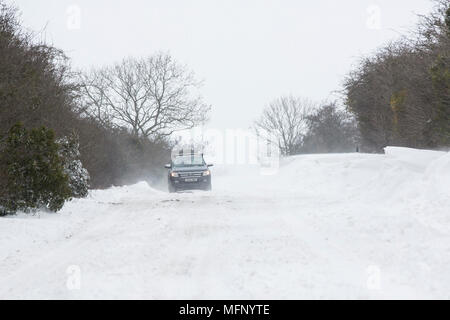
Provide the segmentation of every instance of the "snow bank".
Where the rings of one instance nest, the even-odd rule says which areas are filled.
[[[450,153],[434,151],[390,147],[386,149],[386,158],[383,164],[383,171],[378,177],[378,189],[383,188],[391,193],[391,199],[396,199],[404,201],[409,201],[417,203],[420,201],[425,202],[440,202],[447,203],[450,198]]]
[[[152,188],[147,182],[143,181],[133,185],[112,187],[108,189],[104,190],[91,190],[88,201],[95,201],[103,203],[117,203],[121,202],[125,199],[135,196],[142,196],[142,194],[151,195],[158,195],[162,192]],[[79,204],[81,200],[81,202],[86,201],[83,199],[75,201]]]

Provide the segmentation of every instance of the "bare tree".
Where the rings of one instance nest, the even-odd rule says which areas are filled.
[[[203,101],[201,96],[197,93],[200,83],[196,81],[193,73],[178,63],[168,54],[160,53],[145,59],[126,59],[115,65],[92,71],[88,74],[82,76],[83,90],[84,95],[83,112],[99,121],[104,125],[128,127],[135,136],[159,138],[169,136],[174,132],[180,130],[190,129],[206,121],[210,108]]]
[[[286,155],[292,155],[297,153],[301,146],[308,127],[308,116],[316,104],[308,100],[291,96],[287,97],[282,97],[273,101],[263,112],[263,116],[254,124],[258,135],[264,135],[273,137],[273,142],[279,146],[281,154]]]

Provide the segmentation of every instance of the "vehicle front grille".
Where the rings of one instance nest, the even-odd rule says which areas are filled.
[[[203,173],[204,172],[187,172],[183,173],[179,173],[179,176],[183,178],[198,177],[202,177]]]

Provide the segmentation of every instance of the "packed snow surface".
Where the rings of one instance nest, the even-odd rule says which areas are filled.
[[[35,215],[20,215],[0,219],[0,298],[87,299],[112,298],[141,299],[333,299],[450,298],[450,153],[387,147],[385,155],[350,154],[301,156],[285,159],[276,175],[264,176],[254,167],[217,167],[213,172],[213,191],[172,194],[155,190],[146,183],[100,191],[93,191],[87,199],[71,201],[59,215],[41,212]]]

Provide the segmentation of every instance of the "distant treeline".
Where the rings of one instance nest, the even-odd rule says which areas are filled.
[[[258,136],[267,138],[273,144],[278,145],[281,155],[288,156],[301,154],[322,153],[343,153],[356,151],[358,143],[358,132],[356,123],[354,117],[348,112],[339,107],[336,103],[326,103],[318,104],[307,99],[291,96],[283,96],[271,102],[268,107],[264,110],[259,120],[255,121],[254,128]]]
[[[364,151],[373,152],[381,152],[384,147],[389,145],[419,148],[444,148],[450,146],[450,2],[446,0],[437,0],[432,14],[422,17],[419,25],[411,34],[378,50],[374,55],[363,59],[359,64],[347,77],[344,84],[345,90],[346,105],[349,111],[355,115],[361,136],[361,144]]]

